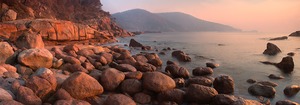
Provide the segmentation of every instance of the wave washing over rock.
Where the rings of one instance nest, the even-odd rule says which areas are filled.
[[[221,75],[215,78],[211,76],[214,67],[220,66],[216,64],[206,64],[210,67],[196,67],[190,75],[189,70],[175,62],[162,60],[157,53],[151,53],[147,50],[158,50],[150,46],[143,45],[136,41],[128,45],[132,46],[138,43],[139,47],[124,49],[123,46],[102,46],[92,45],[92,41],[99,43],[105,43],[113,41],[119,36],[128,36],[132,35],[114,24],[110,19],[109,14],[101,10],[101,2],[96,0],[0,0],[1,6],[1,13],[0,34],[1,38],[0,45],[0,71],[0,105],[36,105],[49,104],[60,105],[64,104],[71,105],[135,105],[139,104],[154,105],[202,104],[223,105],[256,105],[269,104],[269,101],[260,101],[246,99],[233,95],[235,83],[232,77],[227,75]],[[191,62],[192,60],[189,55],[179,50],[173,50],[173,56],[181,62]],[[261,94],[262,89],[268,88],[274,89],[269,86],[261,85],[265,83],[255,85],[251,91]],[[292,86],[285,91],[293,96],[293,90],[299,90],[297,86]],[[296,103],[286,100],[278,101],[277,105],[295,104]],[[142,51],[143,53],[135,54],[131,54],[131,50]],[[82,41],[88,41],[89,45],[78,43]],[[162,68],[163,63],[167,65],[167,68]],[[169,48],[164,50],[170,51],[173,49]],[[77,40],[76,44],[70,43]],[[53,42],[55,45],[59,44],[59,46],[53,46]]]

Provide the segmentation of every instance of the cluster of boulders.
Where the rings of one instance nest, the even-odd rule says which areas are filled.
[[[248,88],[248,92],[253,95],[256,96],[260,96],[268,98],[272,98],[275,96],[276,92],[275,88],[277,85],[276,83],[268,81],[261,81],[257,82],[256,80],[252,79],[248,79],[247,82],[251,84],[253,84]],[[290,73],[294,70],[294,66],[293,55],[289,54],[288,55],[288,56],[283,58],[281,62],[277,63],[266,61],[260,63],[274,65],[285,73]],[[272,43],[267,43],[267,49],[262,53],[264,54],[272,56],[276,55],[282,51],[274,44]],[[289,85],[291,86],[287,86],[283,91],[286,96],[290,97],[296,95],[300,90],[300,86],[296,85]],[[298,105],[298,103],[287,100],[277,101],[276,105]],[[284,79],[284,77],[282,76],[277,75],[273,74],[269,74],[271,75],[267,76],[271,79],[276,79],[276,80],[280,79]],[[268,99],[267,103],[269,101]]]
[[[56,105],[67,104],[81,104],[86,105],[93,104],[116,105],[156,104],[179,104],[188,103],[221,105],[235,103],[237,104],[242,103],[246,105],[256,104],[260,104],[258,101],[250,100],[231,95],[234,91],[234,80],[229,76],[225,75],[221,75],[215,78],[209,76],[213,73],[213,69],[209,67],[197,67],[192,71],[193,77],[189,72],[189,70],[172,61],[168,61],[164,72],[158,70],[164,63],[156,53],[144,53],[133,55],[127,50],[116,46],[100,47],[102,46],[80,45],[74,44],[63,46],[57,46],[44,48],[43,41],[38,41],[39,37],[29,37],[34,40],[20,40],[23,44],[21,48],[6,42],[0,42],[0,47],[7,50],[1,50],[0,81],[1,85],[0,104],[29,105],[52,104]]]

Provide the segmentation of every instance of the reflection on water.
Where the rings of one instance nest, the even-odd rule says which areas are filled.
[[[201,33],[194,33],[165,33],[147,34],[131,37],[144,44],[147,45],[153,46],[161,51],[164,48],[170,47],[182,50],[187,53],[192,57],[192,62],[188,63],[180,63],[180,65],[185,67],[191,70],[199,66],[205,66],[205,63],[213,61],[218,63],[222,66],[214,70],[214,77],[220,74],[226,74],[230,75],[234,78],[236,87],[235,94],[243,97],[253,99],[257,99],[250,95],[247,90],[250,85],[245,81],[248,79],[264,80],[268,80],[280,84],[276,88],[276,95],[271,101],[274,105],[276,101],[284,99],[289,99],[296,102],[300,103],[300,93],[293,97],[288,98],[284,96],[283,92],[284,86],[295,84],[300,86],[300,60],[299,58],[300,50],[296,48],[300,48],[300,38],[295,37],[291,37],[287,40],[271,41],[266,40],[272,37],[285,36],[289,34],[273,34],[251,33],[215,33],[211,32]],[[280,62],[282,58],[286,56],[288,52],[295,52],[294,60],[295,66],[294,72],[290,74],[283,74],[280,70],[273,66],[261,64],[259,61],[263,61]],[[282,53],[275,56],[267,56],[262,54],[266,47],[267,41],[276,44],[282,51]],[[272,80],[268,78],[269,74],[281,75],[285,77],[285,79],[279,80]],[[166,55],[160,55],[161,58],[165,60],[176,60],[171,57],[171,52],[166,52]],[[121,38],[119,43],[128,43],[130,38]]]

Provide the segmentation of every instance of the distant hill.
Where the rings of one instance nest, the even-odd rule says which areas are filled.
[[[235,31],[240,31],[240,30],[227,25],[211,22],[199,19],[188,14],[178,12],[158,13],[152,13],[148,11],[141,9],[132,9],[134,10],[130,10],[113,14],[112,17],[116,19],[116,23],[121,27],[129,31],[150,31],[171,32],[192,32],[213,31],[224,32]]]

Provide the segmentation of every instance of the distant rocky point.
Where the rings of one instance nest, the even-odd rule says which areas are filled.
[[[300,31],[297,31],[292,33],[288,36],[295,36],[300,37]]]
[[[132,35],[116,25],[110,18],[110,14],[102,10],[101,6],[103,6],[99,0],[45,0],[41,1],[37,0],[0,0],[0,4],[1,8],[0,13],[1,18],[0,22],[0,37],[10,40],[16,38],[26,30],[30,30],[41,35],[45,41],[51,40],[52,41],[72,41],[95,40],[102,43],[114,41],[116,36],[127,36]]]
[[[241,31],[241,30],[234,28],[230,26],[217,23],[213,22],[211,22],[199,19],[188,14],[178,12],[160,13],[152,13],[148,11],[140,9],[132,9],[134,10],[130,10],[118,13],[113,14],[112,17],[114,17],[117,24],[121,27],[129,31],[134,32],[138,31],[143,32],[147,31],[150,32],[201,32],[205,31],[224,32]]]

